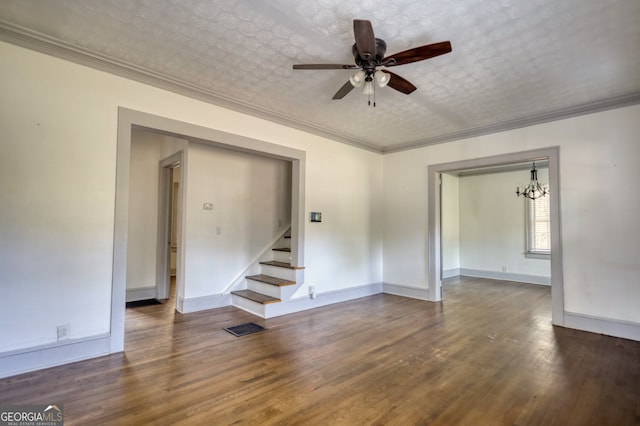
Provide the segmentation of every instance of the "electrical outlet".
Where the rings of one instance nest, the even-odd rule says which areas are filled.
[[[66,324],[62,325],[58,325],[57,328],[57,337],[58,341],[65,339],[68,339],[70,336],[70,326],[69,324]]]

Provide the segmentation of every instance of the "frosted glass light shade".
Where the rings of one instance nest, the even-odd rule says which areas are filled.
[[[366,81],[364,85],[362,90],[362,94],[365,95],[372,95],[374,92],[373,81]]]
[[[364,71],[363,70],[359,70],[351,76],[349,80],[351,84],[355,87],[359,87],[362,86],[366,76]]]
[[[389,82],[391,78],[391,74],[388,73],[383,71],[377,71],[374,76],[375,79],[379,87],[385,87]]]

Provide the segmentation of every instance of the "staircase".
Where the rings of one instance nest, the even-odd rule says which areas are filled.
[[[285,236],[271,248],[272,259],[259,262],[260,270],[259,274],[246,276],[246,289],[231,291],[233,305],[261,317],[266,318],[273,316],[273,304],[282,303],[290,299],[297,289],[297,284],[302,282],[302,273],[303,267],[290,265],[291,259],[290,236]]]

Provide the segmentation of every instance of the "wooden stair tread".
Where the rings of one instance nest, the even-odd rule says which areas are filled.
[[[281,302],[281,300],[270,296],[255,292],[251,290],[237,290],[230,293],[253,301],[262,304],[267,304]]]
[[[287,247],[284,247],[280,248],[274,248],[271,250],[276,251],[287,252],[291,252],[291,249]]]
[[[273,266],[290,269],[304,269],[304,267],[302,266],[293,266],[289,263],[277,261],[262,261],[264,262],[260,262],[260,264],[265,265]]]
[[[263,274],[257,274],[259,275],[247,276],[245,277],[252,280],[257,281],[271,285],[278,286],[278,287],[283,286],[295,285],[297,283],[294,281],[284,279]]]

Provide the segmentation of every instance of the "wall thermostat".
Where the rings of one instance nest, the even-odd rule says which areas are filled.
[[[322,220],[321,216],[321,212],[311,212],[310,215],[310,221],[313,222],[321,222]]]

